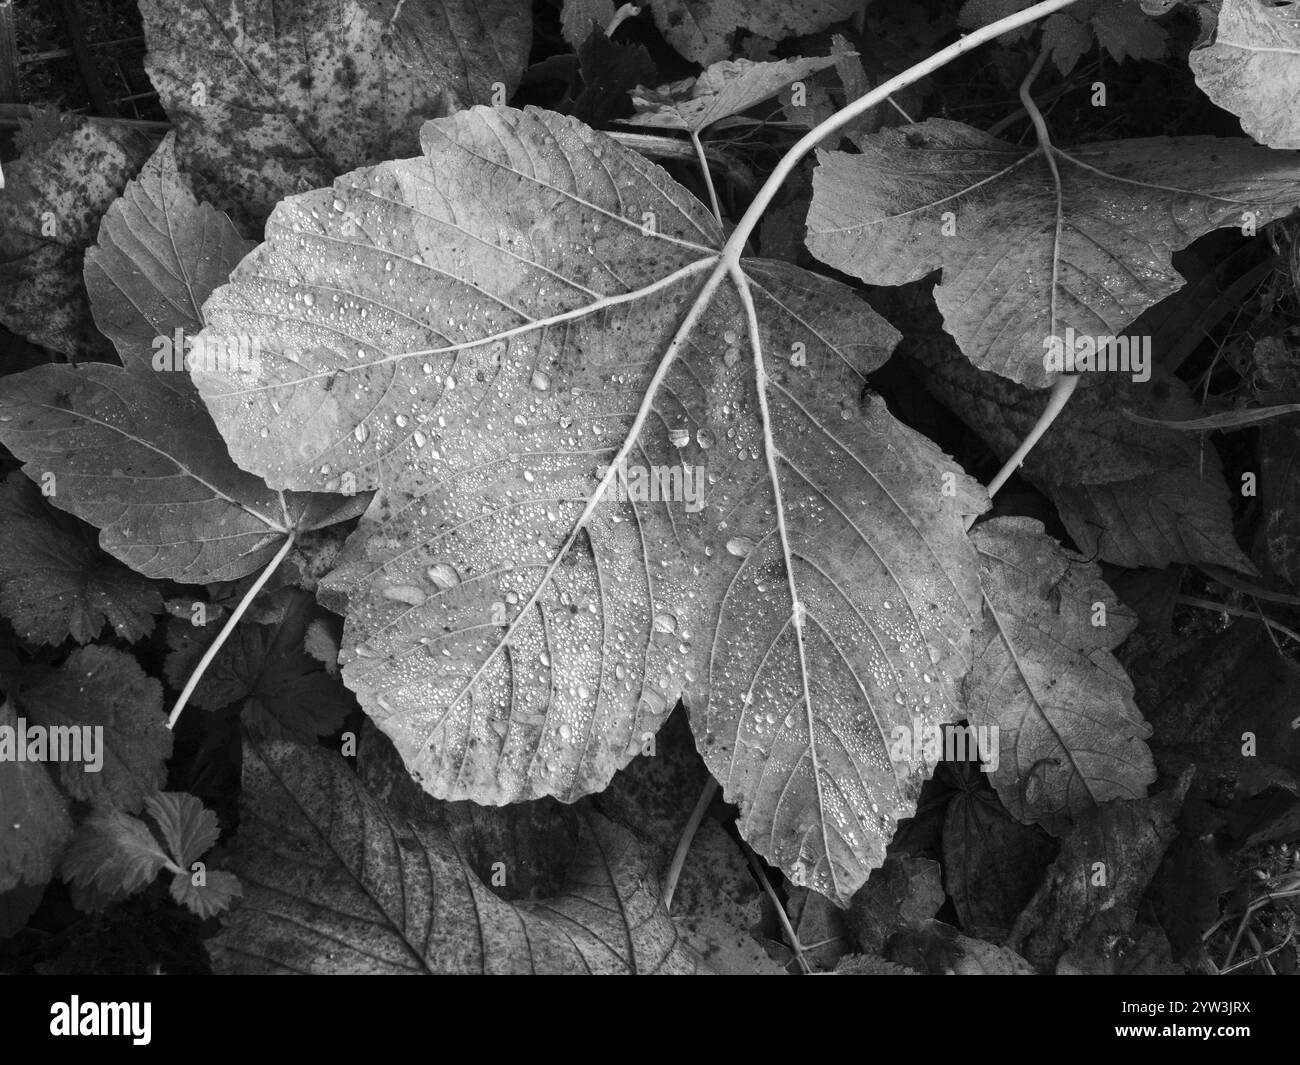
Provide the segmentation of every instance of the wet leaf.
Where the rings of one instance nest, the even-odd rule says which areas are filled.
[[[853,138],[861,153],[819,151],[807,246],[822,262],[876,285],[900,285],[942,268],[935,296],[947,329],[973,364],[1033,388],[1049,385],[1060,368],[1048,369],[1049,344],[1116,336],[1139,314],[1186,283],[1172,266],[1171,253],[1214,229],[1264,223],[1287,215],[1299,202],[1300,163],[1241,140],[1200,137],[1130,139],[1066,148],[1022,148],[945,118]]]
[[[680,941],[634,839],[594,813],[583,816],[580,845],[561,895],[534,903],[508,903],[497,897],[470,871],[445,830],[425,820],[410,820],[387,810],[335,754],[280,742],[245,748],[240,827],[234,864],[247,894],[208,946],[216,972],[411,973],[692,973],[700,970],[700,960]]]
[[[981,654],[965,683],[966,704],[973,726],[997,730],[998,760],[990,778],[1003,803],[1014,816],[1060,835],[1093,807],[1117,798],[1141,799],[1157,775],[1146,740],[1152,732],[1133,699],[1133,684],[1111,652],[1137,625],[1136,617],[1116,600],[1095,566],[1065,551],[1031,518],[996,518],[977,526],[971,536],[980,554],[986,610]]]
[[[314,529],[357,512],[364,501],[277,493],[234,465],[184,369],[187,347],[203,326],[200,304],[249,248],[226,217],[197,202],[178,175],[169,139],[105,216],[97,247],[87,255],[86,278],[97,321],[118,346],[123,365],[47,365],[6,377],[0,384],[0,441],[24,462],[24,472],[48,492],[50,502],[100,528],[100,546],[144,576],[194,582],[235,579],[267,564],[293,525]],[[256,359],[252,337],[216,340],[216,359]]]
[[[892,418],[878,397],[860,401],[864,375],[884,360],[896,334],[844,286],[779,262],[745,260],[763,354],[756,361],[735,279],[720,272],[720,229],[704,207],[655,165],[577,122],[547,112],[478,108],[425,126],[425,158],[385,163],[281,204],[268,224],[268,238],[204,307],[216,332],[259,330],[270,315],[279,327],[256,380],[200,371],[193,374],[237,461],[278,488],[331,491],[345,478],[380,491],[322,587],[328,605],[346,614],[343,677],[432,795],[494,804],[550,795],[569,801],[604,787],[685,694],[698,744],[756,848],[818,890],[845,898],[881,857],[897,817],[907,816],[929,766],[891,763],[886,739],[894,725],[929,726],[954,717],[954,680],[966,671],[978,582],[963,524],[988,504],[981,490],[933,445]]]
[[[1294,2],[1263,2],[1259,0],[1222,0],[1213,41],[1190,52],[1189,63],[1199,86],[1214,103],[1240,117],[1243,130],[1260,143],[1279,149],[1300,149],[1300,10]]]
[[[532,41],[529,6],[508,0],[227,0],[195,6],[184,0],[142,0],[140,6],[149,47],[146,68],[177,133],[179,159],[199,179],[201,195],[259,221],[282,196],[327,183],[340,172],[414,149],[421,121],[442,111],[445,93],[457,108],[494,99],[498,82],[508,97],[517,85]]]

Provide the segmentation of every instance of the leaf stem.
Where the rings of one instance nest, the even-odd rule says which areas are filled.
[[[721,224],[722,218],[719,204],[704,148],[697,130],[691,129],[690,134],[691,142],[695,150],[709,198],[712,211],[716,220]]]
[[[1019,467],[1033,448],[1062,411],[1078,384],[1079,374],[1063,374],[1054,382],[1047,406],[1029,433],[988,486],[988,493],[991,498]]]
[[[824,138],[906,87],[928,76],[967,52],[993,39],[1072,5],[1078,0],[1045,0],[963,36],[957,41],[863,95],[812,129],[783,156],[756,195],[723,249],[723,256],[730,263],[738,263],[746,243],[778,191],[801,160]]]
[[[226,624],[212,643],[187,681],[167,722],[167,728],[173,729],[183,710],[204,674],[246,611],[269,579],[286,557],[296,541],[297,529],[291,529],[283,545],[264,569],[233,611]]]
[[[692,841],[718,787],[717,780],[711,777],[703,789],[679,839],[670,867],[663,883],[662,895],[665,911],[670,910],[674,894]]]

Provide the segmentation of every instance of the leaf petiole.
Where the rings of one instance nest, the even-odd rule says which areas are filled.
[[[297,529],[291,529],[284,543],[234,609],[225,625],[208,649],[187,681],[167,722],[167,728],[173,729],[183,710],[204,674],[246,611],[269,579],[287,556],[296,541]]]

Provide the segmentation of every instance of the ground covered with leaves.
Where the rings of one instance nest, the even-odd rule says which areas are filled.
[[[1296,973],[1300,870],[1300,5],[1249,0],[1056,0],[1033,9],[1017,0],[654,0],[640,8],[604,0],[92,0],[54,5],[17,0],[0,11],[0,965],[14,973]]]

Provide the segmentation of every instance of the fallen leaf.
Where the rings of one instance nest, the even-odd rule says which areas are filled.
[[[1053,972],[1058,961],[1080,938],[1088,925],[1100,912],[1123,907],[1131,915],[1144,894],[1176,832],[1175,822],[1190,776],[1151,799],[1115,800],[1081,816],[1071,834],[1064,839],[1060,852],[1040,887],[1016,921],[1007,946],[1023,955],[1040,972]]]
[[[853,15],[859,6],[857,0],[801,0],[795,5],[782,0],[659,0],[651,6],[656,24],[666,40],[686,58],[705,65],[731,57],[732,39],[740,27],[754,35],[778,41],[791,36],[813,34]]]
[[[140,6],[149,51],[144,65],[177,134],[179,158],[186,169],[200,178],[200,195],[258,221],[284,196],[328,183],[337,173],[414,149],[421,121],[440,112],[448,93],[457,108],[498,98],[497,84],[507,97],[517,86],[531,43],[531,9],[512,0],[227,0],[196,6],[184,0],[142,0]]]
[[[1294,2],[1263,2],[1259,0],[1222,0],[1213,41],[1191,51],[1188,60],[1198,85],[1214,103],[1240,117],[1243,130],[1258,142],[1279,149],[1300,149],[1300,12]]]
[[[701,753],[741,813],[741,832],[771,859],[822,892],[846,898],[880,858],[897,818],[907,816],[929,766],[891,763],[886,738],[895,724],[930,726],[955,717],[955,680],[965,672],[978,583],[964,522],[988,505],[981,489],[931,443],[894,420],[877,397],[860,400],[864,374],[884,360],[895,334],[844,286],[779,262],[745,260],[763,350],[760,376],[734,281],[717,272],[723,235],[709,212],[657,166],[579,123],[545,111],[477,108],[425,126],[425,158],[384,163],[282,204],[268,223],[268,239],[205,305],[211,330],[243,333],[273,314],[280,327],[257,384],[197,368],[194,376],[237,462],[279,488],[336,490],[345,475],[380,492],[321,588],[326,606],[346,614],[342,675],[432,795],[496,804],[550,795],[569,801],[599,789],[638,753],[684,692]],[[692,300],[699,307],[664,358]]]
[[[50,490],[50,502],[100,528],[100,546],[144,576],[194,583],[238,578],[267,564],[291,528],[314,529],[359,512],[365,499],[279,494],[233,464],[182,363],[203,324],[200,304],[251,246],[239,238],[228,218],[197,202],[179,176],[169,138],[104,217],[97,247],[87,254],[86,279],[97,321],[118,346],[123,365],[48,365],[5,377],[0,384],[0,439],[24,464],[24,472]],[[216,340],[220,361],[256,359],[250,337]]]
[[[444,829],[393,814],[380,804],[336,755],[279,741],[245,749],[241,818],[233,861],[246,895],[208,946],[215,972],[468,973],[693,973],[701,970],[699,959],[680,942],[634,838],[593,813],[583,816],[581,842],[562,895],[540,902],[511,904],[496,897],[469,871]]]
[[[834,65],[839,57],[833,55],[825,57],[788,59],[763,63],[740,60],[727,60],[711,64],[701,75],[649,89],[639,85],[631,97],[637,114],[626,120],[628,124],[677,129],[698,132],[723,119],[737,115],[755,105],[774,96],[791,83]]]
[[[1133,699],[1133,684],[1111,652],[1136,626],[1137,618],[1114,598],[1095,565],[1062,549],[1032,518],[995,518],[976,527],[971,534],[980,556],[986,611],[982,650],[965,682],[966,704],[972,726],[994,733],[998,760],[990,778],[1004,806],[1019,819],[1060,835],[1097,805],[1119,798],[1141,799],[1157,774],[1146,740],[1152,732]]]
[[[1065,148],[1019,147],[952,120],[932,120],[853,139],[860,153],[818,151],[807,246],[824,263],[875,285],[900,285],[942,268],[935,296],[947,329],[973,364],[1030,387],[1046,387],[1058,375],[1047,366],[1048,343],[1117,336],[1138,314],[1185,284],[1171,263],[1171,253],[1214,229],[1269,221],[1288,215],[1300,201],[1298,162],[1240,140],[1200,137],[1130,139]]]
[[[1206,441],[1174,430],[1141,425],[1122,415],[1125,408],[1172,420],[1195,416],[1199,409],[1184,382],[1155,368],[1148,383],[1108,374],[1084,381],[1018,471],[1054,503],[1070,536],[1083,553],[1118,565],[1162,567],[1179,562],[1214,564],[1249,573],[1254,570],[1234,539],[1228,490],[1216,452]],[[1034,391],[969,364],[949,338],[941,335],[931,341],[909,345],[905,354],[929,390],[981,436],[999,458],[1007,460],[1031,429],[1046,406],[1047,393]],[[922,331],[938,316],[911,297],[888,302],[892,319]]]
[[[91,322],[82,280],[82,259],[85,248],[93,241],[101,217],[150,155],[149,141],[136,130],[106,122],[80,122],[53,140],[41,140],[16,161],[8,164],[0,199],[0,323],[37,343],[74,356],[97,358],[110,356],[110,349]]]

